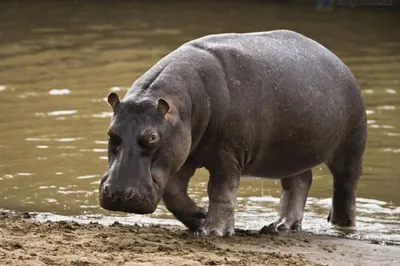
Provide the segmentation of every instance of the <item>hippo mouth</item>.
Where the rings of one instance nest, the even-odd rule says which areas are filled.
[[[155,175],[151,174],[151,178],[155,187],[160,194],[161,192],[161,188],[159,182],[156,177]]]

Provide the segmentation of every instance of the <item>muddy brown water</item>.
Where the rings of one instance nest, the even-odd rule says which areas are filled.
[[[400,243],[400,37],[400,13],[373,8],[335,8],[330,12],[317,12],[314,6],[300,6],[249,4],[202,4],[186,3],[154,4],[119,2],[37,1],[33,2],[1,1],[0,8],[0,208],[21,211],[41,212],[43,219],[77,219],[83,221],[97,219],[105,223],[117,220],[128,223],[160,223],[177,224],[161,204],[153,215],[145,216],[108,212],[101,209],[97,201],[99,180],[107,165],[106,148],[106,131],[111,115],[110,109],[103,98],[111,91],[117,91],[123,96],[133,81],[162,57],[186,41],[211,33],[260,31],[286,28],[295,30],[315,39],[336,53],[352,70],[360,83],[368,110],[368,144],[365,156],[364,171],[358,190],[358,230],[347,231],[337,230],[326,222],[332,190],[332,178],[324,166],[314,168],[314,182],[309,196],[304,223],[304,230],[320,234],[345,234],[351,237]],[[242,179],[238,198],[236,218],[238,227],[256,229],[272,221],[277,212],[280,190],[279,182],[274,180]],[[207,205],[206,185],[208,172],[199,169],[190,186],[190,195],[203,206]]]

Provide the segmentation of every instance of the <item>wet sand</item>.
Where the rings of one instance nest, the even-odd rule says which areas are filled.
[[[323,236],[316,236],[304,233],[281,235],[260,235],[256,232],[250,231],[237,231],[236,236],[228,238],[202,237],[196,237],[182,228],[169,226],[152,226],[124,225],[116,223],[110,226],[104,226],[97,223],[81,224],[74,222],[46,222],[42,223],[35,221],[30,214],[24,213],[0,212],[0,265],[173,265],[177,266],[186,265],[321,265],[400,265],[400,247],[377,245],[354,240]]]

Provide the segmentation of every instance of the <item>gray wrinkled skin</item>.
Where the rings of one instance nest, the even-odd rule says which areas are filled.
[[[282,191],[279,216],[276,221],[263,228],[261,232],[289,230],[300,230],[306,198],[312,182],[312,168],[322,163],[327,165],[333,176],[333,188],[332,209],[328,219],[331,223],[341,226],[355,226],[356,188],[362,169],[362,162],[366,139],[366,113],[361,93],[354,76],[341,60],[317,42],[295,32],[284,30],[256,33],[211,35],[186,43],[162,59],[134,83],[122,101],[113,92],[108,99],[115,112],[110,125],[109,166],[100,184],[100,204],[105,209],[137,213],[152,213],[162,198],[168,209],[184,224],[198,235],[213,235],[222,236],[234,234],[234,209],[241,175],[281,179]],[[209,206],[207,212],[195,204],[187,194],[188,183],[196,169],[204,166],[210,173],[208,186]]]

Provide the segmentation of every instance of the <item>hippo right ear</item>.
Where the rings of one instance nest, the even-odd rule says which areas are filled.
[[[112,92],[108,95],[107,100],[111,107],[115,110],[115,109],[120,102],[119,97],[115,92]]]
[[[162,117],[169,122],[174,125],[177,123],[177,111],[175,106],[171,103],[167,102],[167,100],[161,98],[161,99],[158,100],[157,105],[157,109],[161,116]]]
[[[170,107],[167,101],[166,100],[161,98],[161,99],[158,100],[157,109],[159,113],[160,113],[163,118],[166,118],[166,116],[170,109]]]

